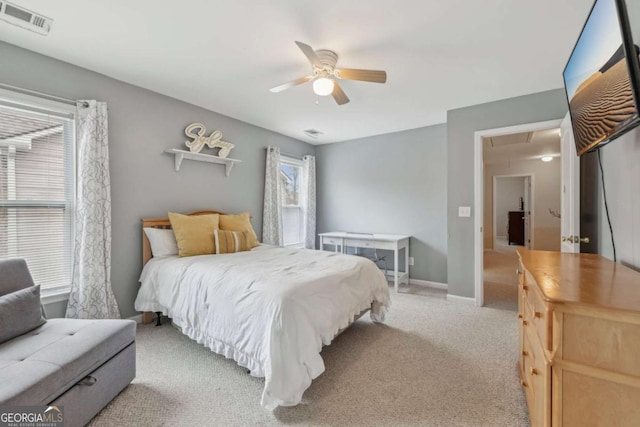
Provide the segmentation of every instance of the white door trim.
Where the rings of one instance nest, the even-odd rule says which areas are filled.
[[[483,146],[482,141],[485,137],[506,135],[510,134],[543,130],[555,128],[559,128],[562,122],[562,119],[552,120],[479,131],[474,132],[474,205],[475,209],[474,222],[474,278],[475,300],[476,306],[484,306],[483,274],[483,212],[484,185],[483,168]]]
[[[534,247],[534,235],[532,231],[535,225],[534,218],[534,208],[535,204],[534,200],[535,190],[535,174],[531,173],[515,173],[517,174],[495,175],[493,177],[493,189],[492,193],[493,197],[493,208],[492,212],[493,226],[493,248],[496,249],[496,232],[497,218],[496,213],[497,199],[496,194],[497,180],[505,178],[524,178],[531,177],[530,203],[529,210],[530,210],[529,221],[529,226],[530,232],[529,234],[530,242],[525,242],[525,246],[530,249]]]

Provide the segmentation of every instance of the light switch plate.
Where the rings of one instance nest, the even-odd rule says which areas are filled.
[[[460,206],[458,209],[458,216],[461,217],[470,217],[471,215],[471,209],[470,207]]]

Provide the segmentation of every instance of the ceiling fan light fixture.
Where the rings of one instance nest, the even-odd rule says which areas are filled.
[[[313,83],[313,87],[314,93],[320,96],[326,96],[330,95],[333,91],[334,87],[334,80],[324,77],[316,79]]]
[[[549,162],[553,160],[553,156],[545,156],[541,157],[541,159],[543,162]]]

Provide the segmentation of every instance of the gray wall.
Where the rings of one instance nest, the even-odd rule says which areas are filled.
[[[640,127],[632,131],[601,148],[601,152],[605,181],[605,187],[615,242],[618,261],[640,271]],[[598,190],[600,206],[599,213],[599,245],[598,252],[604,256],[613,259],[613,253],[611,241],[611,234],[608,226],[600,178],[598,173]]]
[[[95,99],[108,102],[112,201],[112,284],[123,318],[136,315],[133,304],[138,288],[138,279],[141,269],[141,234],[140,219],[144,217],[166,217],[167,211],[184,212],[207,208],[230,212],[250,211],[256,234],[261,235],[264,176],[265,146],[279,145],[283,151],[296,155],[314,154],[314,147],[308,144],[105,76],[4,43],[0,41],[0,82],[65,97],[76,99]],[[208,131],[221,130],[225,139],[237,145],[230,157],[240,159],[244,162],[235,166],[230,177],[225,177],[224,166],[185,160],[180,172],[174,172],[173,157],[162,152],[167,148],[184,148],[184,127],[193,122],[202,122]],[[52,304],[51,314],[60,314],[62,304]]]
[[[337,231],[372,232],[396,234],[408,234],[412,236],[410,251],[415,260],[415,265],[409,269],[412,278],[443,283],[447,282],[446,195],[447,142],[445,124],[411,130],[316,147],[317,163],[317,216],[318,232]]]
[[[474,133],[477,131],[563,118],[567,111],[567,106],[563,88],[449,111],[447,115],[447,174],[448,192],[447,214],[448,236],[448,292],[453,295],[474,298],[474,217],[476,210],[474,203]],[[458,206],[472,206],[472,218],[458,218]]]
[[[605,181],[605,186],[615,241],[618,260],[623,263],[640,271],[640,127],[614,141],[600,150],[602,158]],[[607,221],[601,182],[598,173],[598,195],[600,199],[599,220],[599,243],[598,252],[609,258],[613,258],[611,235]],[[640,2],[626,1],[635,45],[640,44]]]

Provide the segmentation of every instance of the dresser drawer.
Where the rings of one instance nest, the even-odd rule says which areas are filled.
[[[322,240],[323,244],[340,245],[342,245],[342,240],[341,238],[329,237],[323,237]]]
[[[552,350],[551,317],[551,313],[548,309],[547,305],[542,296],[541,292],[530,273],[525,270],[524,285],[526,292],[525,305],[529,306],[530,315],[529,319],[534,327],[541,342],[544,348],[550,351]]]
[[[345,239],[345,246],[348,246],[362,248],[372,248],[376,247],[376,246],[373,241],[369,240],[353,239]]]
[[[529,334],[531,354],[529,367],[525,374],[525,379],[529,382],[534,401],[532,412],[532,416],[536,421],[535,426],[548,426],[550,423],[550,412],[548,407],[549,403],[548,400],[550,384],[550,369],[548,368],[544,353],[534,333]]]
[[[520,374],[521,378],[521,385],[524,389],[531,424],[533,427],[537,425],[536,415],[537,415],[535,395],[534,394],[534,384],[532,384],[529,373],[533,365],[533,358],[530,344],[527,333],[524,334],[523,349],[521,359],[521,370]]]
[[[564,313],[562,331],[563,360],[590,366],[613,372],[630,375],[640,379],[640,364],[638,360],[640,353],[640,323],[634,323],[619,321],[569,313]],[[636,322],[640,319],[636,318]]]

